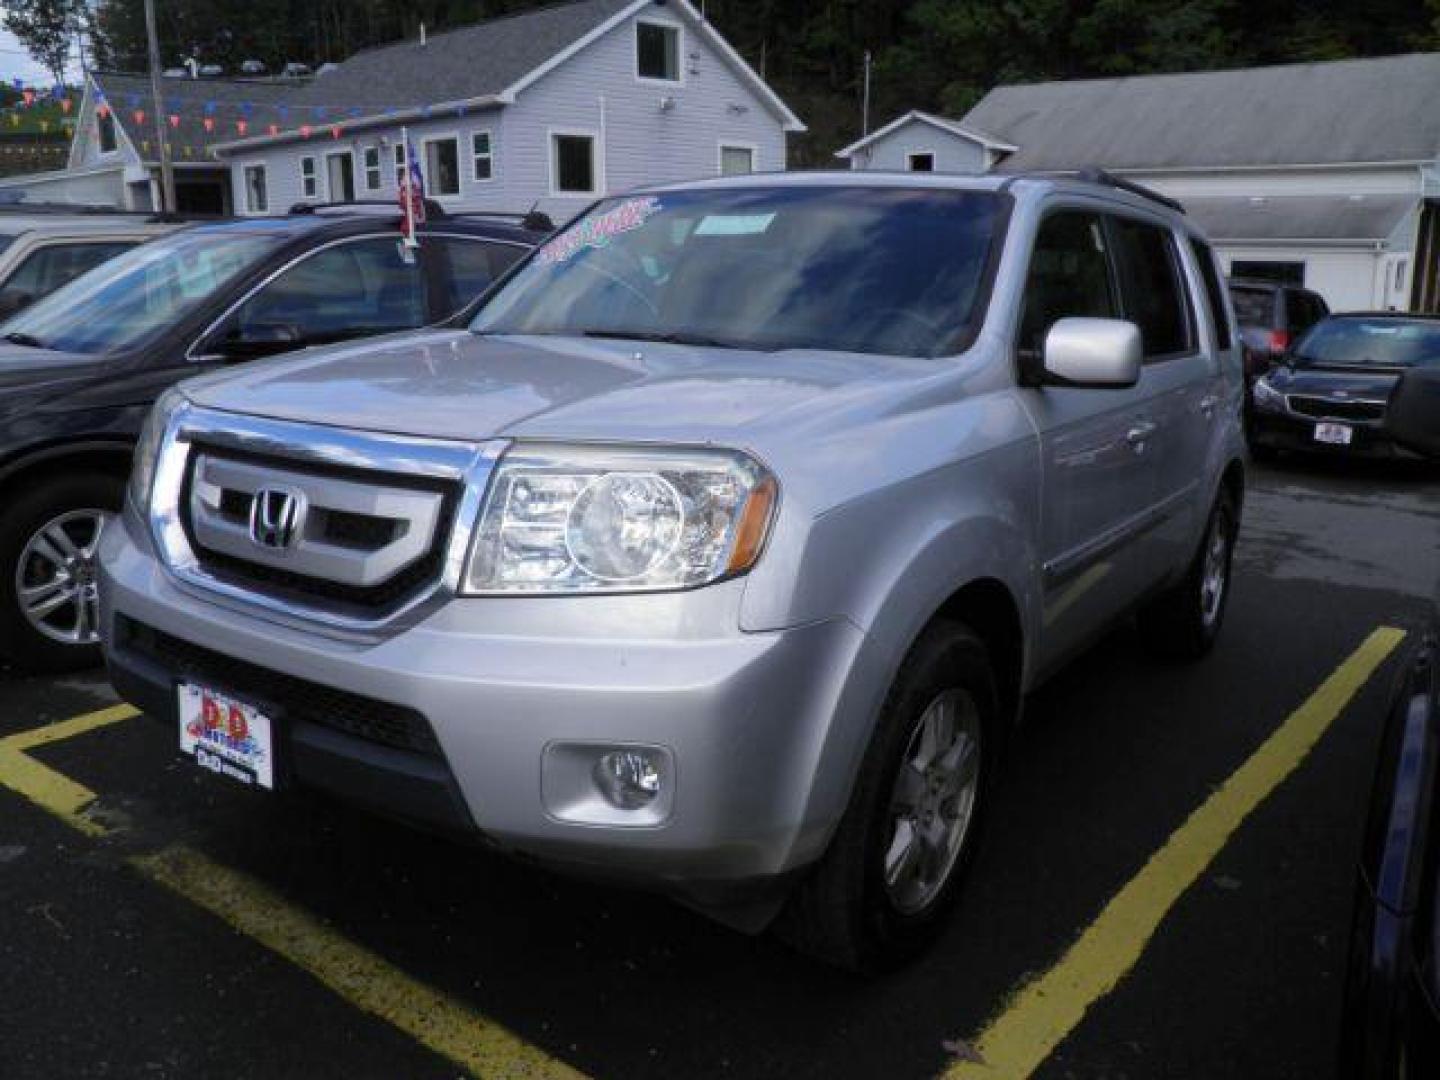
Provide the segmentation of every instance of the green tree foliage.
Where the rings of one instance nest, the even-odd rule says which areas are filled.
[[[707,0],[706,15],[806,120],[812,131],[792,146],[797,165],[833,164],[832,151],[859,134],[863,55],[873,54],[871,118],[877,124],[913,107],[958,116],[996,83],[1206,69],[1440,48],[1440,0],[1047,0]],[[432,32],[553,2],[549,0],[157,0],[164,62],[172,65],[189,56],[236,70],[243,59],[261,59],[273,69],[293,59],[312,64],[341,60],[359,48],[416,34],[422,21]],[[143,0],[96,0],[95,52],[102,66],[128,70],[144,68]],[[7,3],[6,8],[48,6],[39,0]]]
[[[82,0],[5,0],[0,6],[4,13],[3,23],[33,58],[50,72],[53,85],[64,84],[67,61],[79,32],[83,5]]]

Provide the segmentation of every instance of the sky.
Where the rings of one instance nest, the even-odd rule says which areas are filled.
[[[32,60],[10,32],[0,26],[0,79],[8,83],[18,76],[28,82],[44,84],[49,81],[49,76],[41,65]],[[78,78],[79,72],[78,63],[72,63],[72,76]]]

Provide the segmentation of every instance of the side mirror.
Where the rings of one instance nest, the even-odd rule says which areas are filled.
[[[1440,459],[1440,368],[1413,368],[1404,372],[1394,386],[1389,397],[1383,426],[1385,434],[1402,448],[1430,459]]]
[[[1136,324],[1125,320],[1071,317],[1058,320],[1046,335],[1042,358],[1042,383],[1059,386],[1120,389],[1134,386],[1140,378],[1143,349],[1140,330]]]
[[[259,324],[261,325],[234,326],[216,341],[213,351],[228,358],[247,359],[273,355],[297,348],[302,342],[301,335],[296,327],[286,324]]]

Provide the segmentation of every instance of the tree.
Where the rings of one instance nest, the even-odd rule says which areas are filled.
[[[4,0],[4,25],[17,39],[34,59],[49,71],[55,85],[64,85],[67,64],[74,39],[80,28],[83,0]]]

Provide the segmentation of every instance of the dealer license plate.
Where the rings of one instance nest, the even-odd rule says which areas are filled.
[[[1353,434],[1353,429],[1350,425],[1335,423],[1318,423],[1314,430],[1314,441],[1336,445],[1348,445],[1352,442]]]
[[[180,750],[194,757],[199,766],[247,785],[270,789],[274,786],[272,727],[270,719],[256,708],[205,687],[182,683],[178,686],[179,706]]]

